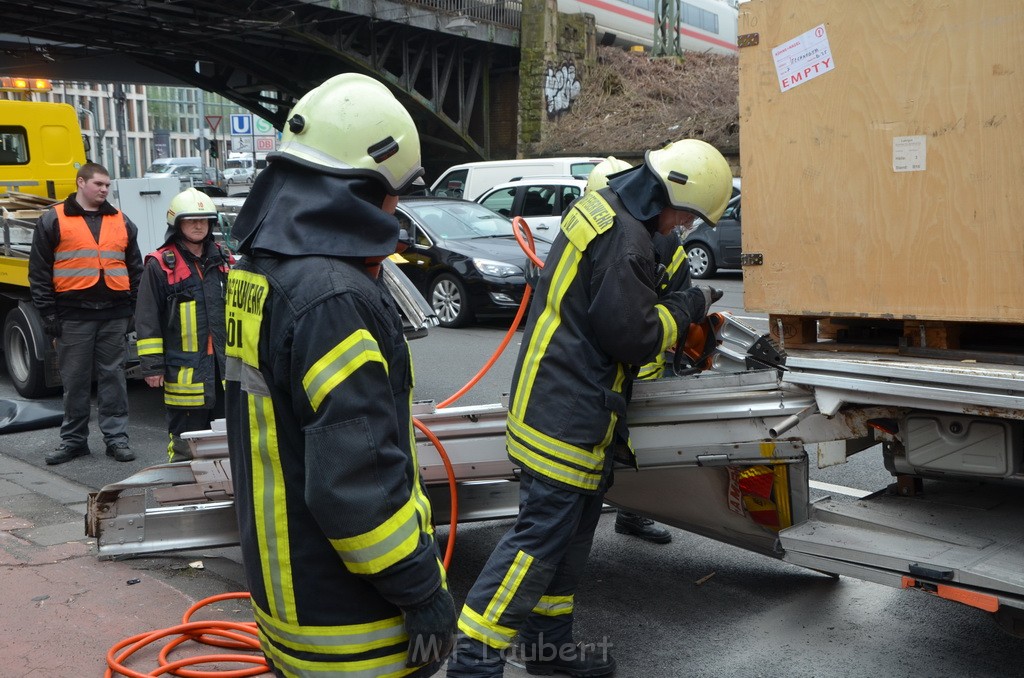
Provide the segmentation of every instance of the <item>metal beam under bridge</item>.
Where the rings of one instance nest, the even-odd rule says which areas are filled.
[[[0,38],[0,73],[66,80],[132,82],[151,84],[187,84],[217,93],[282,128],[289,109],[302,94],[338,72],[362,72],[387,82],[415,119],[428,156],[459,162],[491,156],[489,84],[496,73],[518,72],[521,0],[500,0],[488,4],[466,0],[350,0],[345,2],[308,0],[254,0],[244,3],[187,0],[55,0],[43,3],[0,2],[4,24]]]

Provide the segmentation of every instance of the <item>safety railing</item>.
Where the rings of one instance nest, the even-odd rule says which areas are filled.
[[[421,6],[429,8],[441,14],[450,15],[452,21],[457,21],[462,18],[475,22],[481,22],[493,24],[506,28],[520,29],[522,6],[521,0],[407,0],[408,4]]]

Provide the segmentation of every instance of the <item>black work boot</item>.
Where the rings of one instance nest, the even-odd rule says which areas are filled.
[[[672,538],[668,530],[658,525],[651,519],[626,511],[618,511],[615,523],[615,529],[616,533],[633,535],[653,543],[663,544],[671,542]]]
[[[51,453],[45,456],[45,463],[48,465],[58,465],[72,460],[80,456],[85,456],[91,454],[87,445],[81,445],[75,446],[62,443]]]
[[[120,462],[129,462],[135,460],[135,454],[131,451],[127,442],[120,441],[118,442],[109,443],[106,448],[106,455],[111,457]]]
[[[577,643],[560,645],[539,644],[528,649],[524,648],[523,663],[528,674],[533,675],[551,675],[555,673],[567,674],[579,678],[591,678],[613,675],[617,664],[609,653],[607,644],[598,645],[592,644]]]

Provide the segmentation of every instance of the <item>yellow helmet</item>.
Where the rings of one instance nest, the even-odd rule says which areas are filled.
[[[649,151],[645,154],[645,164],[659,179],[673,208],[695,213],[709,224],[714,225],[724,212],[732,192],[732,171],[724,156],[710,144],[696,139],[687,139],[671,143],[659,150]]]
[[[171,201],[166,214],[167,225],[172,229],[176,229],[183,218],[204,218],[215,221],[218,217],[218,211],[210,197],[195,188],[189,188],[175,196]]]
[[[401,194],[423,173],[419,137],[411,116],[385,85],[369,76],[353,73],[345,73],[331,78],[302,97],[292,110],[278,150],[267,155],[269,159],[281,157],[329,174],[344,176],[365,176],[380,180],[391,195]]]
[[[586,187],[584,192],[590,192],[601,189],[608,185],[608,179],[609,175],[632,168],[630,164],[613,156],[609,157],[597,164],[589,174]]]

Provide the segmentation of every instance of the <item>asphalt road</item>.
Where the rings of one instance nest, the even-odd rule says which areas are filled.
[[[583,584],[577,595],[577,635],[584,640],[613,642],[620,676],[626,678],[743,677],[1009,677],[1023,675],[1024,640],[1008,636],[982,612],[917,592],[901,591],[844,577],[836,579],[674,529],[672,543],[661,547],[613,533],[611,512],[602,519]],[[459,330],[438,329],[411,344],[416,367],[416,398],[439,402],[462,386],[482,366],[508,328],[507,324],[495,323]],[[93,423],[92,455],[49,470],[93,488],[122,480],[131,472],[165,460],[166,432],[160,394],[137,381],[130,386],[132,445],[140,459],[122,464],[105,457]],[[450,575],[452,591],[459,603],[510,520],[461,525]],[[889,482],[877,450],[867,450],[839,469],[811,470],[814,479],[859,490],[878,490]],[[495,403],[507,389],[522,333],[516,333],[490,373],[458,403],[463,405]],[[56,428],[0,435],[0,452],[43,467],[43,456],[58,442]],[[724,271],[711,282],[727,291],[718,308],[731,310],[762,331],[767,327],[765,319],[743,312],[741,275]],[[238,585],[237,549],[205,550],[208,571],[220,573],[224,586]],[[18,398],[5,374],[0,373],[0,398]],[[506,676],[526,675],[511,667]]]

